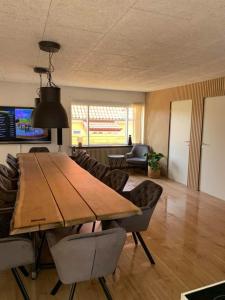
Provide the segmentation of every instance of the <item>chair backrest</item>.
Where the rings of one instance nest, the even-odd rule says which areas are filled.
[[[161,195],[163,190],[161,186],[149,180],[146,180],[142,182],[132,190],[130,192],[130,199],[136,206],[141,207],[149,207],[153,209],[154,209]]]
[[[0,238],[4,238],[8,236],[9,236],[10,228],[10,223],[13,213],[13,208],[9,209],[7,206],[7,208],[1,207],[1,200],[0,202]]]
[[[16,163],[18,162],[17,158],[12,155],[13,154],[8,153],[7,155],[8,156],[6,157],[10,159]]]
[[[13,160],[8,156],[7,155],[6,161],[9,166],[14,173],[16,177],[17,175],[18,177],[18,163]]]
[[[9,207],[9,206],[13,207],[14,206],[16,201],[17,191],[15,190],[9,190],[5,188],[4,183],[3,184],[0,180],[0,207]]]
[[[86,157],[87,152],[85,150],[81,150],[77,153],[79,154],[74,158],[75,162],[79,164],[82,160],[85,155]]]
[[[114,169],[107,175],[103,178],[103,182],[113,189],[119,193],[121,193],[123,190],[126,184],[129,177],[129,175],[125,172],[121,170],[117,169]]]
[[[136,187],[128,193],[126,193],[127,198],[131,201],[136,205],[141,208],[143,214],[133,216],[126,218],[117,220],[120,226],[124,228],[128,232],[139,232],[147,230],[152,216],[157,203],[161,195],[162,191],[162,187],[155,183],[149,180],[145,180]]]
[[[50,152],[48,148],[46,147],[32,147],[31,149],[30,147],[29,153],[46,152]]]
[[[97,232],[85,234],[75,234],[64,238],[50,248],[51,253],[55,263],[60,280],[65,284],[69,284],[106,276],[113,273],[116,268],[118,260],[125,242],[126,236],[124,229],[118,227],[100,232]],[[48,243],[51,239],[53,233],[49,232],[47,235]]]
[[[88,159],[90,158],[89,154],[85,153],[87,154],[83,155],[83,156],[79,163],[80,166],[83,167]]]
[[[94,176],[100,180],[102,180],[106,173],[108,172],[109,168],[109,167],[103,164],[99,163],[95,165],[94,168],[92,168],[89,172]]]
[[[13,170],[2,164],[0,164],[0,174],[11,180],[17,180],[17,177],[16,179],[15,174]]]
[[[85,163],[83,166],[83,168],[87,170],[88,171],[89,171],[94,168],[94,166],[98,163],[96,159],[92,158],[89,158]]]
[[[145,158],[144,154],[147,153],[151,152],[150,151],[150,147],[148,145],[142,144],[137,144],[133,147],[132,151],[131,151],[134,157],[143,158]],[[147,161],[147,158],[146,159]]]
[[[31,264],[35,261],[33,248],[31,240],[21,237],[9,237],[5,238],[1,238],[0,241],[0,271],[26,265]]]
[[[13,181],[12,181],[1,174],[0,175],[0,183],[2,188],[3,186],[5,190],[15,190],[17,187],[17,182]]]

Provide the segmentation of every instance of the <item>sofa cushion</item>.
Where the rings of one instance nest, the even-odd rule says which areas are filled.
[[[138,166],[143,165],[143,166],[147,165],[147,162],[145,158],[142,158],[135,157],[131,158],[127,158],[126,161],[128,164],[136,165]]]

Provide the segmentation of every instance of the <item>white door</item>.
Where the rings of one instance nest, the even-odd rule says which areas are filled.
[[[205,98],[203,130],[202,145],[201,168],[200,177],[200,190],[207,193],[211,195],[225,200],[225,162],[224,158],[225,154],[225,96]]]
[[[182,101],[176,101],[172,102],[171,107],[170,133],[169,150],[169,165],[168,172],[169,178],[180,183],[187,185],[188,172],[189,150],[190,138],[191,122],[192,104],[192,100],[184,100]]]

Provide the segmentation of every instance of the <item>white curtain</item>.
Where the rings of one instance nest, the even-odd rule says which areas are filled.
[[[143,143],[143,139],[144,135],[143,133],[144,127],[144,104],[140,103],[134,103],[133,105],[132,103],[133,115],[133,134],[132,139],[133,143]]]

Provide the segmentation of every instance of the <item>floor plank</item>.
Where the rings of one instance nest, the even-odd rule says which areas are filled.
[[[116,275],[107,277],[108,284],[114,299],[119,300],[125,299],[134,300],[179,300],[182,292],[224,280],[225,276],[225,201],[219,200],[208,195],[190,190],[179,184],[163,179],[156,181],[163,186],[164,191],[155,211],[148,230],[143,236],[155,259],[156,263],[154,267],[150,266],[141,247],[135,247],[131,236],[129,236],[119,262]],[[25,278],[24,281],[32,300],[56,300],[67,299],[70,287],[64,286],[54,298],[48,294],[57,279],[56,270],[43,270],[36,281]],[[18,300],[22,299],[9,271],[0,273],[0,300]],[[104,295],[97,281],[91,281],[78,284],[76,299],[105,300]],[[146,178],[142,176],[131,176],[125,189],[130,189]]]

